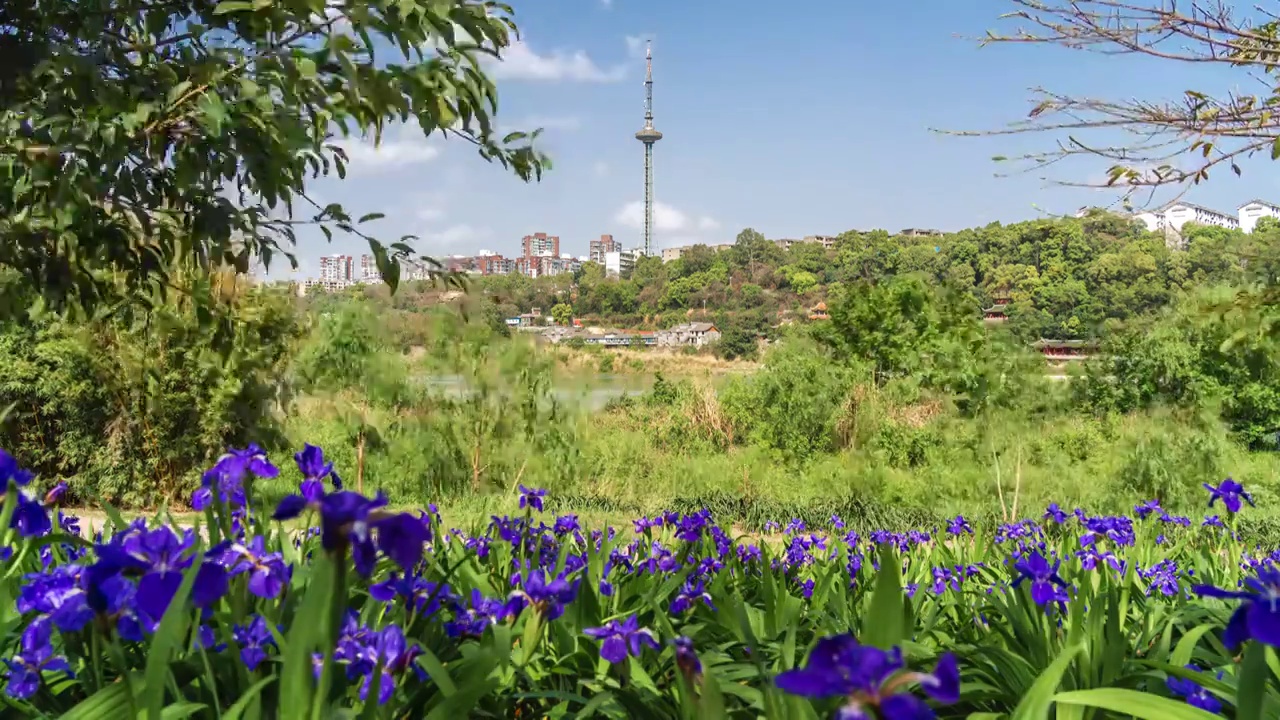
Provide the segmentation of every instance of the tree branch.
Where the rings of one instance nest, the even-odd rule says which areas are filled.
[[[1016,157],[1032,170],[1046,167],[1068,157],[1085,156],[1112,161],[1105,183],[1055,182],[1075,187],[1153,187],[1196,184],[1207,179],[1210,170],[1222,165],[1241,175],[1240,160],[1268,150],[1272,159],[1280,157],[1280,25],[1277,15],[1258,9],[1243,15],[1236,6],[1222,2],[1156,0],[1144,5],[1128,0],[1009,0],[1018,9],[1002,17],[1022,24],[1007,35],[989,31],[979,44],[1048,44],[1107,55],[1142,55],[1172,62],[1225,64],[1252,75],[1265,88],[1257,94],[1227,92],[1217,96],[1190,88],[1177,100],[1114,100],[1066,95],[1039,88],[1031,90],[1036,101],[1027,118],[1004,129],[979,131],[938,131],[957,136],[995,136],[1034,133],[1065,134],[1052,150]],[[1093,130],[1109,136],[1109,142],[1089,143],[1079,136]],[[1195,156],[1190,167],[1180,167],[1179,159]]]

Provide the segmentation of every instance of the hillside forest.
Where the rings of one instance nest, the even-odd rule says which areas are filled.
[[[1174,249],[1115,215],[1093,215],[973,229],[923,241],[847,232],[831,252],[799,245],[784,253],[746,230],[732,250],[718,254],[699,251],[665,265],[646,260],[629,279],[602,279],[589,266],[576,278],[477,278],[453,301],[434,284],[408,282],[393,295],[375,286],[300,298],[281,285],[251,285],[227,271],[212,281],[238,318],[230,353],[215,349],[196,307],[175,302],[148,316],[102,315],[80,320],[35,317],[3,326],[0,406],[11,406],[0,440],[51,482],[66,478],[76,502],[178,507],[214,448],[256,441],[271,449],[320,442],[366,491],[381,487],[398,503],[436,502],[479,513],[521,481],[547,487],[580,510],[623,514],[661,505],[712,506],[757,527],[776,516],[817,517],[838,510],[903,523],[955,511],[998,514],[1050,498],[1112,508],[1137,494],[1188,503],[1206,476],[1246,474],[1257,494],[1273,492],[1280,395],[1271,306],[1256,290],[1271,279],[1266,240],[1280,228],[1265,224],[1252,236],[1201,227],[1188,232],[1187,249]],[[691,354],[548,346],[509,330],[502,320],[516,309],[564,302],[581,315],[603,306],[618,311],[600,322],[664,324],[704,315],[726,326],[719,359]],[[1096,337],[1102,343],[1094,358],[1051,373],[1026,342],[1035,337]],[[619,395],[603,407],[586,407],[573,394],[607,373],[633,374],[644,391]],[[980,309],[1001,295],[1010,299],[1008,323],[984,324]],[[830,320],[809,321],[806,310],[819,301],[829,305]],[[10,277],[4,292],[21,297],[26,284]]]

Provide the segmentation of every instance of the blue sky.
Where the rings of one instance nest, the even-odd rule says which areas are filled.
[[[791,4],[757,0],[513,0],[523,40],[495,70],[500,92],[500,126],[516,129],[546,128],[544,147],[556,164],[540,183],[527,184],[484,162],[463,142],[393,133],[380,149],[359,145],[348,180],[321,179],[312,188],[324,202],[340,201],[354,214],[387,213],[370,228],[383,239],[418,234],[417,250],[429,255],[472,254],[483,248],[514,256],[523,235],[540,231],[560,235],[564,253],[586,254],[588,240],[609,232],[629,246],[640,244],[638,205],[643,193],[642,146],[633,136],[643,123],[643,42],[652,37],[655,57],[655,124],[666,136],[655,148],[656,246],[728,242],[744,227],[754,227],[770,238],[837,233],[850,229],[925,227],[953,230],[999,221],[1008,223],[1111,201],[1113,192],[1056,187],[1033,173],[1001,178],[992,157],[1051,148],[1055,137],[1044,135],[967,138],[942,136],[929,129],[996,129],[1026,116],[1035,85],[1062,92],[1112,97],[1173,98],[1189,87],[1221,93],[1249,77],[1137,58],[1098,57],[1045,46],[979,46],[972,40],[991,28],[1012,29],[999,15],[1013,8],[1005,0],[918,0],[910,5],[822,0]],[[1280,199],[1280,188],[1266,159],[1246,163],[1241,180],[1224,171],[1186,198],[1227,211],[1256,196]],[[320,254],[365,250],[359,239],[337,237],[331,246],[318,234],[300,234],[301,275],[314,275]],[[1107,162],[1100,160],[1057,169],[1056,179],[1087,180],[1104,176]]]

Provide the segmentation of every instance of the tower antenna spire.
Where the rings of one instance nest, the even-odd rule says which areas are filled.
[[[654,203],[653,194],[653,145],[664,136],[654,128],[652,105],[653,91],[652,58],[652,43],[650,39],[646,47],[645,106],[644,128],[634,136],[644,144],[644,221],[643,252],[647,256],[652,254],[652,236]]]

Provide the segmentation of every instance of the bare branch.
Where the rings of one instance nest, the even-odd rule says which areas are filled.
[[[1070,186],[1147,188],[1195,185],[1207,179],[1210,170],[1222,165],[1241,175],[1240,160],[1267,151],[1273,160],[1280,156],[1280,22],[1276,15],[1257,8],[1246,17],[1235,4],[1213,1],[1152,0],[1144,5],[1133,0],[1010,0],[1018,9],[1002,17],[1022,25],[1008,34],[989,33],[979,41],[982,46],[1001,43],[1048,44],[1108,55],[1141,55],[1177,62],[1226,64],[1254,77],[1265,89],[1256,94],[1228,92],[1219,95],[1188,89],[1181,98],[1169,100],[1112,100],[1064,95],[1041,88],[1032,89],[1036,102],[1025,120],[996,131],[939,131],[957,136],[991,136],[1036,133],[1060,135],[1054,149],[1015,158],[1032,171],[1073,156],[1087,156],[1111,161],[1105,183],[1057,182]],[[1107,142],[1090,143],[1081,138],[1090,130],[1107,136]],[[1191,158],[1189,168],[1179,161]]]

